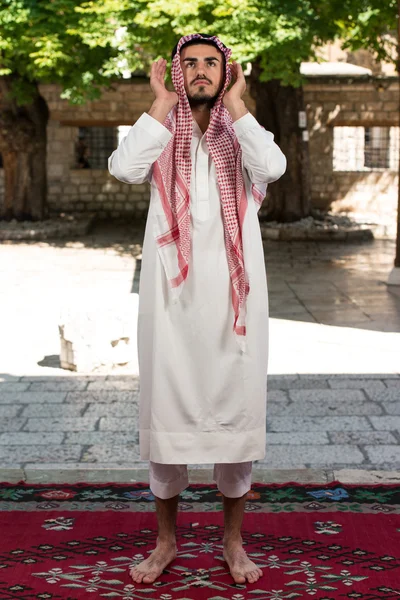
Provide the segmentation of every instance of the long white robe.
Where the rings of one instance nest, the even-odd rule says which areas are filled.
[[[233,329],[234,317],[231,299],[231,286],[224,240],[223,221],[215,167],[209,153],[205,137],[194,120],[191,148],[192,167],[190,197],[192,229],[192,252],[188,276],[178,302],[172,303],[167,281],[155,240],[159,232],[159,224],[165,217],[157,188],[152,179],[152,167],[171,138],[171,133],[155,119],[144,112],[109,158],[109,172],[121,181],[132,184],[151,180],[151,197],[144,238],[139,292],[138,345],[140,380],[140,459],[167,464],[227,463],[257,460],[265,457],[268,348],[268,298],[263,246],[257,214],[258,206],[252,195],[251,184],[276,181],[286,170],[286,158],[273,140],[273,134],[263,129],[250,112],[235,122],[234,129],[242,149],[244,178],[249,201],[243,227],[243,243],[245,267],[249,278],[250,292],[247,298],[247,350],[244,354],[237,343]]]

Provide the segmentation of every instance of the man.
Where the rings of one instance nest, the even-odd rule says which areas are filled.
[[[175,92],[165,88],[166,60],[161,59],[152,65],[150,83],[156,98],[149,112],[142,115],[109,159],[109,170],[117,179],[129,183],[151,182],[151,197],[143,247],[139,297],[138,342],[140,378],[140,457],[149,461],[150,488],[155,495],[158,524],[157,545],[151,556],[130,570],[134,582],[152,583],[176,556],[175,528],[179,494],[188,486],[187,463],[214,463],[214,479],[223,496],[224,510],[223,554],[235,583],[255,582],[263,573],[247,556],[242,546],[241,531],[246,495],[251,487],[252,461],[265,457],[266,385],[268,353],[268,300],[263,248],[257,214],[268,183],[278,179],[286,170],[286,159],[273,140],[273,133],[264,130],[246,108],[242,99],[246,86],[242,68],[236,63],[228,64],[231,53],[216,37],[194,34],[181,38],[173,52],[172,76]]]

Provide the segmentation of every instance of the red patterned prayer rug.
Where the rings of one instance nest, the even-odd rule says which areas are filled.
[[[134,584],[129,575],[129,568],[147,557],[154,547],[157,534],[154,499],[147,484],[53,485],[0,484],[0,599],[77,600],[95,598],[174,600],[275,600],[311,598],[318,600],[349,599],[400,599],[400,485],[346,485],[334,482],[328,485],[272,484],[253,484],[247,499],[242,535],[247,553],[263,571],[263,576],[254,584],[235,584],[222,555],[223,518],[221,497],[214,485],[190,485],[181,495],[177,530],[178,556],[154,584]]]

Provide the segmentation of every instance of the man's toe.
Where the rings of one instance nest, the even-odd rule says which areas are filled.
[[[153,571],[147,574],[143,577],[143,583],[153,583],[157,577],[157,573]]]
[[[245,576],[240,573],[233,573],[233,576],[236,583],[244,583],[246,580]]]

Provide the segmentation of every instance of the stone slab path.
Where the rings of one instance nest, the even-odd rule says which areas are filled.
[[[1,382],[0,387],[0,465],[15,468],[33,469],[94,466],[98,468],[146,468],[147,464],[139,459],[138,416],[138,394],[139,382],[134,376],[107,376],[35,377],[29,376]],[[397,470],[400,466],[400,376],[395,374],[369,377],[364,378],[322,375],[313,377],[301,375],[269,376],[267,435],[267,452],[264,460],[255,462],[255,466],[274,469],[325,468],[335,469],[356,468],[379,470]]]
[[[386,278],[393,264],[394,240],[378,240],[367,244],[343,245],[333,243],[265,242],[265,250],[269,289],[271,325],[268,395],[267,452],[265,459],[254,464],[260,475],[281,470],[298,478],[298,468],[330,481],[335,473],[371,473],[375,470],[393,472],[400,468],[400,289],[386,286]],[[90,478],[102,473],[131,480],[147,470],[147,463],[139,460],[137,420],[139,380],[127,372],[73,374],[60,368],[59,359],[58,315],[61,308],[79,302],[96,304],[96,299],[138,292],[143,228],[126,226],[121,228],[99,227],[90,236],[69,242],[8,243],[0,246],[1,355],[0,364],[0,468],[6,468],[10,477],[46,480],[47,473],[62,473],[65,481],[74,473]],[[210,465],[192,465],[199,473]]]

